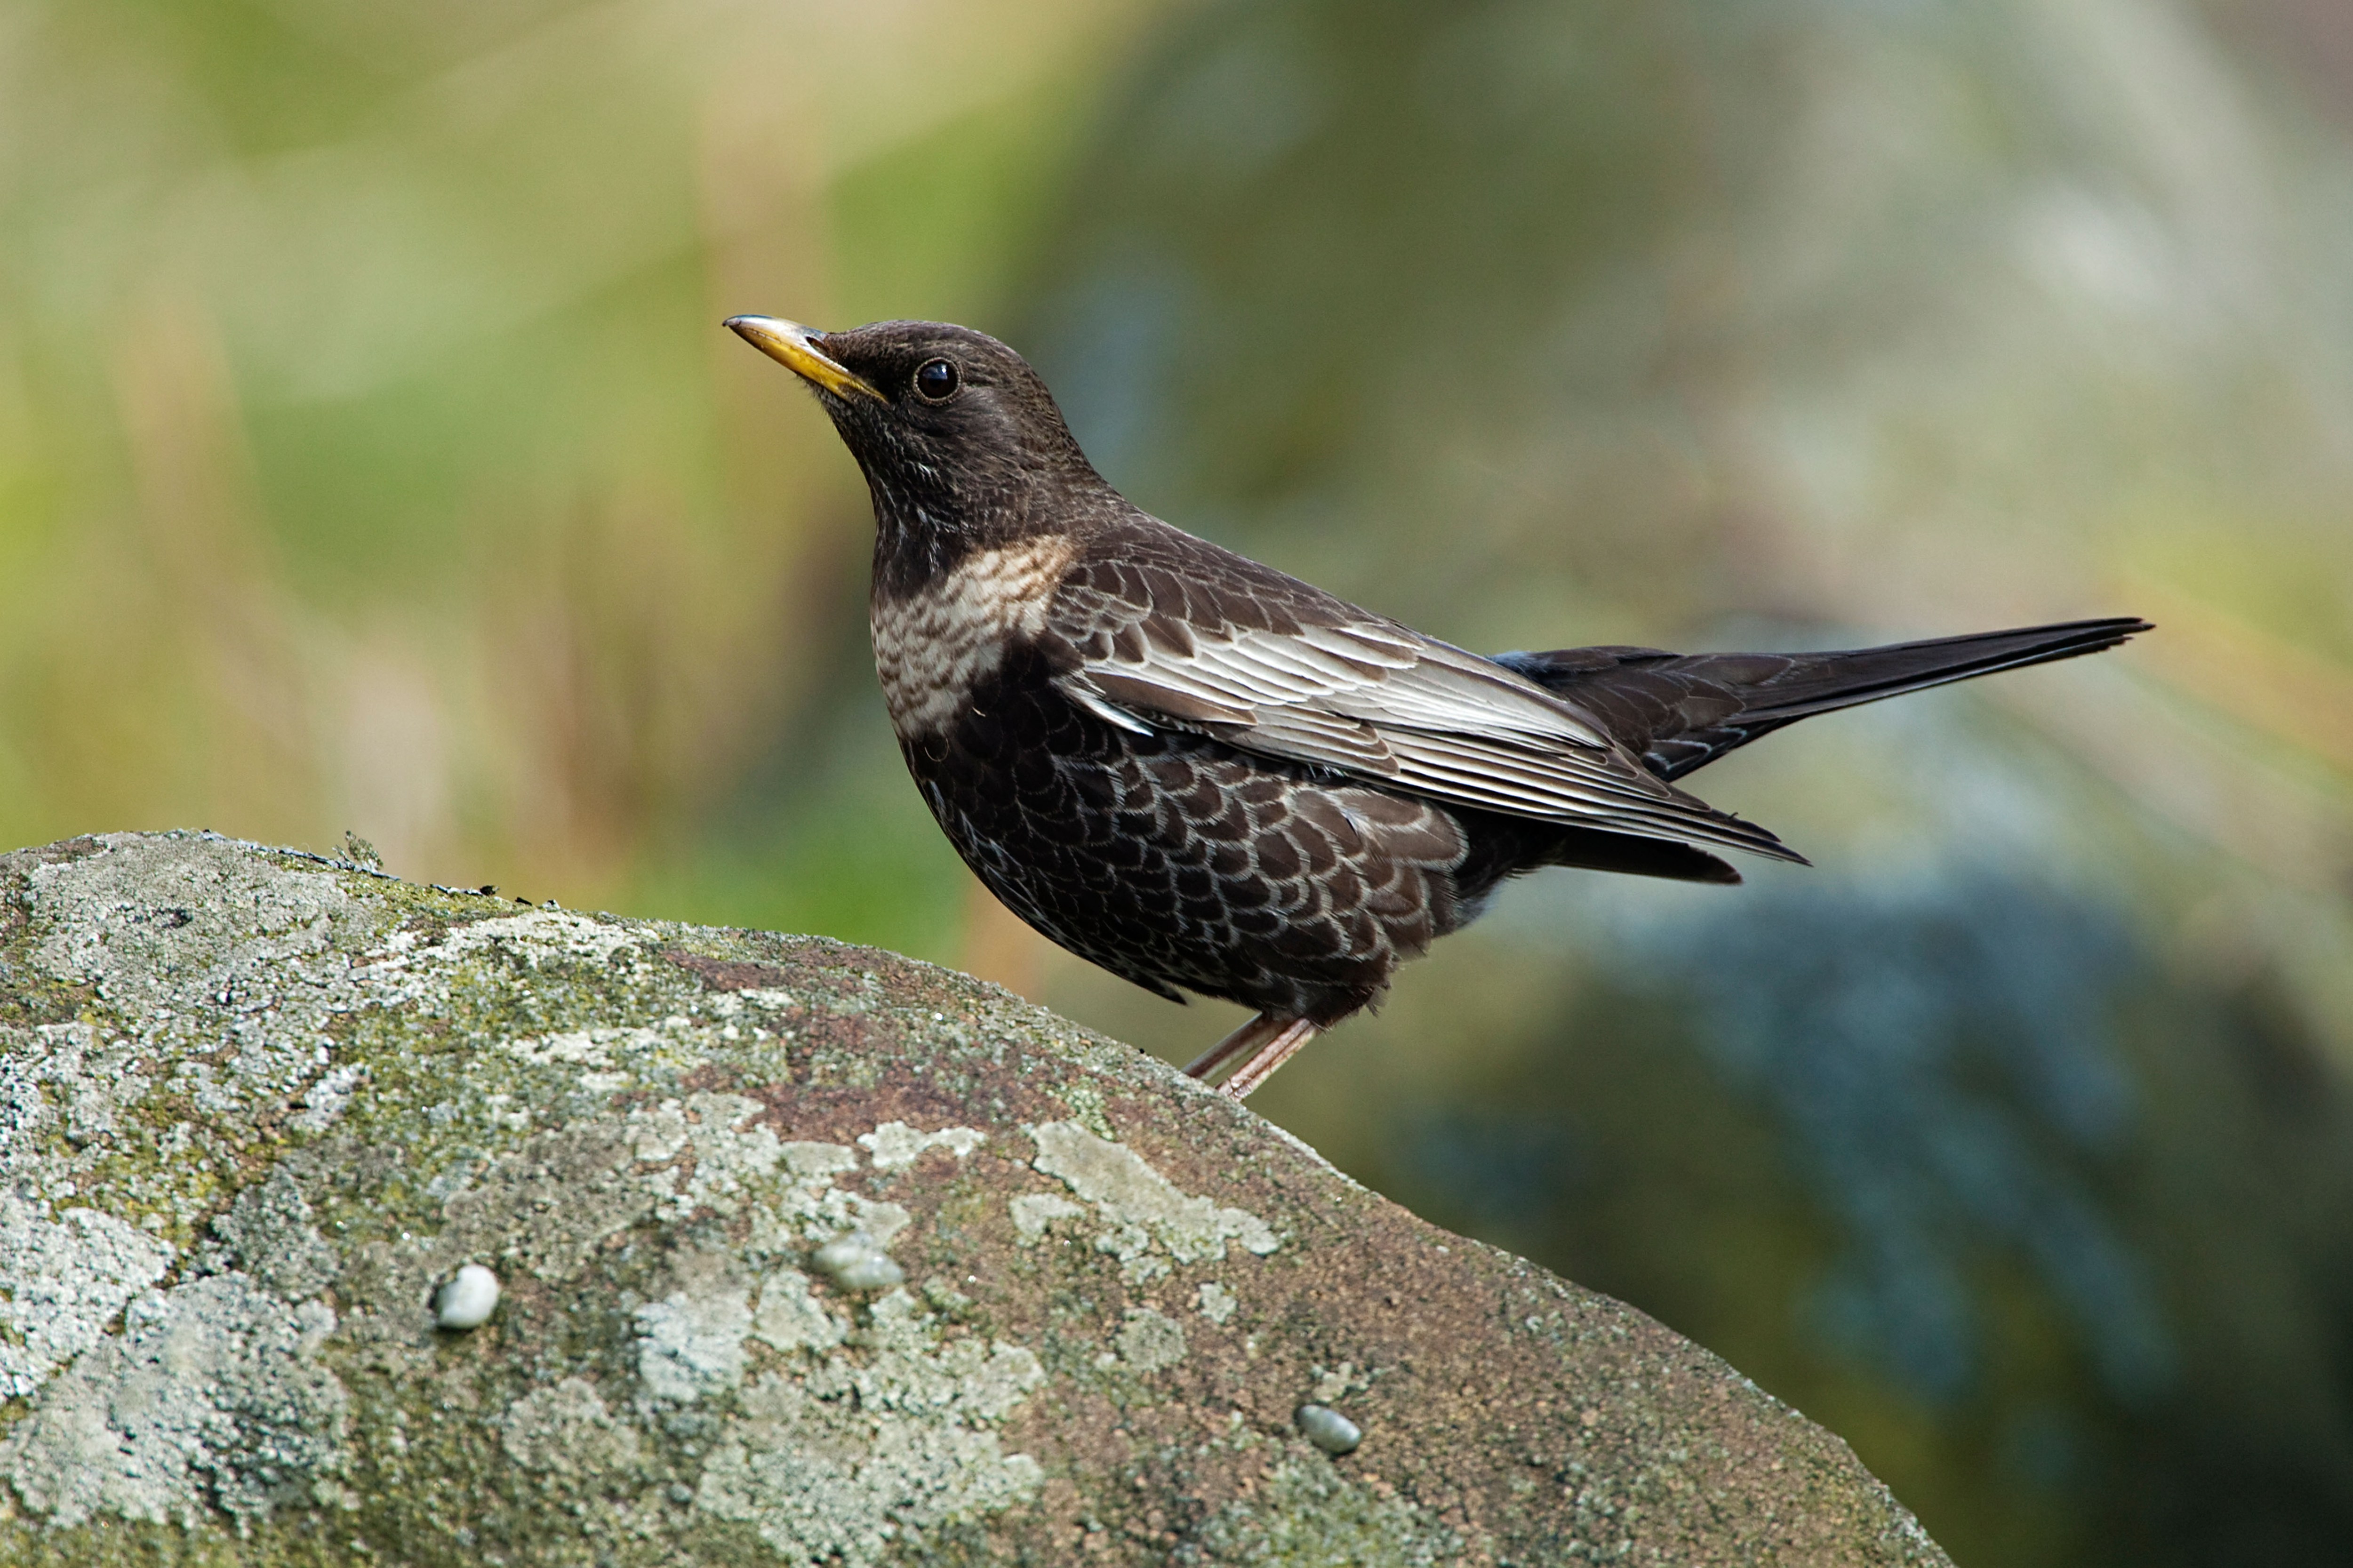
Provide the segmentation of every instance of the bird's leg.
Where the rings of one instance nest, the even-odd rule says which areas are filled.
[[[1260,1047],[1259,1051],[1219,1085],[1219,1092],[1238,1100],[1244,1099],[1320,1032],[1320,1026],[1305,1019],[1291,1019]]]
[[[1183,1068],[1186,1076],[1199,1079],[1206,1079],[1236,1056],[1254,1049],[1282,1026],[1282,1021],[1262,1011],[1254,1016]]]
[[[1247,1050],[1253,1053],[1218,1087],[1219,1092],[1237,1100],[1244,1099],[1319,1032],[1319,1026],[1303,1018],[1287,1018],[1262,1012],[1222,1040],[1185,1069],[1188,1077],[1204,1078],[1225,1061]]]

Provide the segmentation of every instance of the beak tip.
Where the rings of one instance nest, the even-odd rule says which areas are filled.
[[[757,315],[740,315],[725,319],[723,324],[773,359],[777,360],[817,388],[838,397],[859,396],[881,402],[888,400],[860,377],[828,356],[820,346],[826,335],[791,321]]]

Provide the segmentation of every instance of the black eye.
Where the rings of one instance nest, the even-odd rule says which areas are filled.
[[[958,385],[959,378],[957,368],[950,360],[934,359],[922,364],[914,374],[914,385],[920,395],[930,401],[942,401],[953,395]]]

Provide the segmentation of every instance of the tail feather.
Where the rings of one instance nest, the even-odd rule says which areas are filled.
[[[2107,649],[2152,626],[2137,617],[2116,617],[1985,633],[1862,649],[1803,654],[1718,654],[1680,656],[1651,648],[1606,647],[1502,655],[1500,662],[1591,713],[1662,780],[1681,777],[1742,744],[1799,719],[1975,677]]]

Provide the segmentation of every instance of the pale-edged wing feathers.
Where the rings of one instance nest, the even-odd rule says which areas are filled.
[[[1293,578],[1147,519],[1096,537],[1067,571],[1046,616],[1047,635],[1061,643],[1069,668],[1057,682],[1071,699],[1113,722],[1195,731],[1250,752],[1327,769],[1398,792],[1514,816],[1799,860],[1767,831],[1719,812],[1657,778],[1577,707],[1517,673],[1357,608]]]

